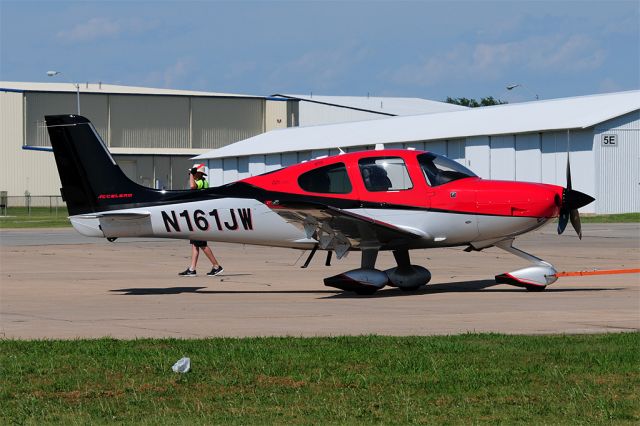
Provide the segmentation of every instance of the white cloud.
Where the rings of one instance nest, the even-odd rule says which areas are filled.
[[[508,77],[512,70],[520,68],[532,72],[574,72],[597,68],[604,62],[606,54],[596,41],[585,35],[550,35],[531,37],[522,40],[499,43],[479,43],[475,45],[461,44],[446,52],[428,58],[420,64],[406,65],[388,74],[389,78],[398,83],[431,86],[445,80],[458,79],[493,80]]]
[[[153,22],[144,21],[137,19],[114,19],[99,17],[97,18],[92,18],[85,22],[79,24],[68,30],[59,31],[56,36],[61,40],[67,42],[86,42],[106,38],[113,38],[126,33],[137,33],[146,31],[155,27],[157,24]]]

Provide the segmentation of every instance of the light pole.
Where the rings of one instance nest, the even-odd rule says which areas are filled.
[[[80,98],[79,83],[74,83],[70,82],[76,89],[77,109],[77,114],[80,115]],[[50,77],[54,77],[63,73],[59,71],[50,70],[52,71],[47,71],[47,76]]]
[[[525,86],[521,84],[511,84],[506,86],[507,91],[510,91],[518,87],[520,87],[526,90],[533,95],[534,95],[536,100],[539,100],[539,98],[538,94],[534,93],[529,89]]]

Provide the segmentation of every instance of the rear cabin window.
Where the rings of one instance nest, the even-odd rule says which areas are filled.
[[[338,194],[346,194],[352,191],[351,183],[344,163],[336,163],[330,165],[321,167],[307,172],[299,176],[298,181],[299,186],[304,190],[308,192]]]
[[[395,191],[411,189],[413,186],[403,159],[399,157],[373,157],[361,159],[358,163],[365,187],[370,192],[390,191]]]

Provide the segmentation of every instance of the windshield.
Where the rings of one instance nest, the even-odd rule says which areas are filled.
[[[423,153],[417,157],[425,178],[430,186],[438,186],[460,179],[477,176],[473,172],[455,161],[440,155],[429,153]]]

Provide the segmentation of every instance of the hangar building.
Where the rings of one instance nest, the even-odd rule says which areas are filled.
[[[192,163],[192,157],[274,129],[296,126],[302,123],[327,123],[385,118],[391,116],[460,109],[461,107],[440,102],[408,98],[309,97],[276,95],[267,97],[217,93],[87,83],[79,85],[81,114],[91,120],[121,167],[132,180],[144,185],[159,188],[182,189],[189,185],[185,171]],[[50,114],[76,113],[76,87],[70,83],[0,82],[0,191],[7,191],[9,196],[23,196],[28,193],[34,196],[59,195],[60,183],[51,153],[35,152],[51,150],[43,116]]]
[[[91,120],[121,167],[129,177],[143,185],[160,188],[182,188],[188,184],[185,170],[191,165],[193,156],[245,139],[272,129],[296,124],[295,102],[276,98],[219,93],[199,92],[86,83],[80,85],[80,113]],[[76,88],[70,83],[42,83],[0,82],[0,150],[2,161],[0,172],[0,190],[7,191],[11,197],[22,195],[27,191],[33,195],[59,195],[60,184],[53,155],[33,150],[51,151],[44,116],[48,114],[77,113]]]
[[[546,100],[402,117],[392,117],[378,120],[294,128],[271,131],[206,153],[196,158],[208,161],[210,183],[219,185],[318,157],[339,154],[339,148],[347,152],[374,148],[380,143],[386,148],[406,148],[423,149],[446,155],[470,168],[482,178],[539,182],[565,186],[567,147],[570,147],[573,188],[596,197],[596,201],[581,210],[588,213],[609,213],[640,212],[640,90],[615,93]]]
[[[298,101],[299,120],[298,125],[302,127],[325,124],[329,124],[377,119],[395,116],[403,116],[465,110],[469,108],[463,106],[418,98],[398,98],[365,96],[367,97],[345,96],[327,96],[274,94],[272,97]]]

